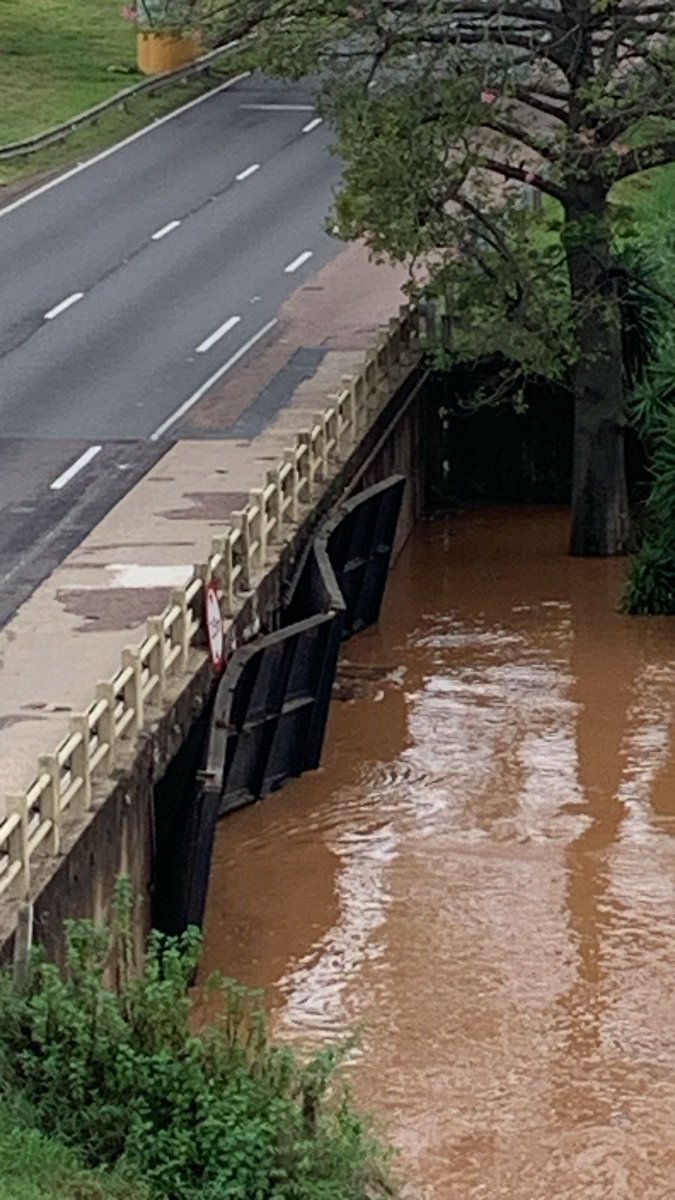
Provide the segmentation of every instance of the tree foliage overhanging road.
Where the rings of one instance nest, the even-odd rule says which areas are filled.
[[[322,104],[336,125],[339,149],[346,163],[344,188],[337,204],[340,227],[345,236],[364,236],[375,251],[409,261],[452,303],[457,350],[502,351],[525,372],[565,375],[573,381],[576,426],[571,551],[580,554],[613,554],[625,549],[628,522],[624,461],[624,435],[629,380],[622,359],[618,241],[627,235],[626,214],[611,194],[617,182],[675,160],[675,7],[672,0],[268,0],[238,0],[230,10],[227,33],[257,30],[256,61],[266,69],[294,77],[316,73],[322,80]],[[544,216],[537,219],[522,205],[527,193],[544,195]]]

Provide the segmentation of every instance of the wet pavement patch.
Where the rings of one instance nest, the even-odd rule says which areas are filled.
[[[184,427],[181,433],[182,439],[220,439],[248,441],[260,435],[265,428],[290,401],[299,386],[314,375],[328,352],[326,347],[313,348],[303,347],[298,349],[228,429],[204,429],[192,426]]]

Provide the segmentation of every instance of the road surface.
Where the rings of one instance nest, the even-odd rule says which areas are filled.
[[[122,143],[0,209],[0,624],[180,432],[180,422],[210,386],[275,334],[281,303],[339,251],[340,245],[323,231],[341,171],[330,151],[330,133],[318,117],[308,88],[240,76]]]

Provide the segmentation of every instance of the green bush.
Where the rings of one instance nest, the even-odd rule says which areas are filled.
[[[631,559],[628,581],[624,601],[624,610],[631,615],[675,615],[675,560],[671,536],[651,533],[644,536],[638,549]]]
[[[633,392],[631,422],[640,435],[648,452],[651,483],[648,497],[639,524],[638,550],[631,558],[623,607],[630,614],[675,615],[675,335],[673,331],[675,312],[675,242],[673,219],[675,187],[675,167],[669,166],[653,172],[638,184],[624,188],[623,199],[633,211],[632,261],[638,264],[638,285],[631,291],[637,323],[642,329],[642,337],[638,336],[634,376],[629,382]]]
[[[192,1005],[189,988],[199,953],[199,935],[193,930],[178,939],[152,935],[142,973],[136,975],[129,960],[128,904],[122,903],[110,933],[84,921],[68,925],[68,970],[62,978],[55,966],[38,957],[32,964],[28,988],[19,996],[7,976],[0,987],[0,1068],[7,1087],[30,1105],[39,1129],[77,1149],[88,1167],[116,1166],[126,1178],[147,1184],[151,1196],[182,1200],[365,1200],[391,1193],[387,1177],[387,1154],[344,1092],[338,1093],[333,1081],[340,1050],[321,1051],[304,1064],[290,1048],[271,1043],[260,997],[230,981],[212,977],[208,988],[221,1009],[218,1025],[196,1032],[191,1028]]]
[[[632,422],[640,434],[649,452],[650,488],[642,517],[638,549],[631,559],[623,605],[625,611],[634,615],[675,615],[675,335],[671,334],[662,339],[656,359],[638,391],[632,410]]]

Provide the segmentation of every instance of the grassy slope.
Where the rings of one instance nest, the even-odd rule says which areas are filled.
[[[0,1197],[4,1200],[144,1200],[145,1195],[110,1173],[103,1175],[80,1169],[74,1153],[61,1144],[42,1135],[25,1122],[9,1105],[0,1100]]]
[[[142,79],[135,69],[135,27],[121,18],[122,0],[0,0],[0,145],[19,140],[54,126]],[[37,154],[0,162],[0,200],[2,204],[2,185],[50,172],[82,158],[118,140],[204,91],[232,72],[225,61],[206,78],[174,86],[153,97],[143,95],[132,101],[129,111],[111,110],[100,122]]]
[[[615,186],[611,195],[613,202],[631,210],[639,233],[641,243],[652,251],[656,263],[660,269],[662,286],[671,286],[674,299],[675,297],[675,162],[630,178]],[[535,227],[533,235],[536,244],[547,245],[557,238],[557,234]],[[560,208],[556,200],[544,197],[543,206],[545,215],[550,219],[560,214]]]
[[[614,196],[633,210],[642,229],[645,241],[653,244],[655,251],[658,247],[662,269],[675,259],[675,164],[669,164],[638,176],[632,177],[615,188]],[[675,279],[672,279],[673,289],[675,294]]]
[[[0,143],[16,140],[60,122],[109,96],[135,80],[135,29],[120,16],[121,0],[3,0],[1,7],[2,43],[0,81]]]

